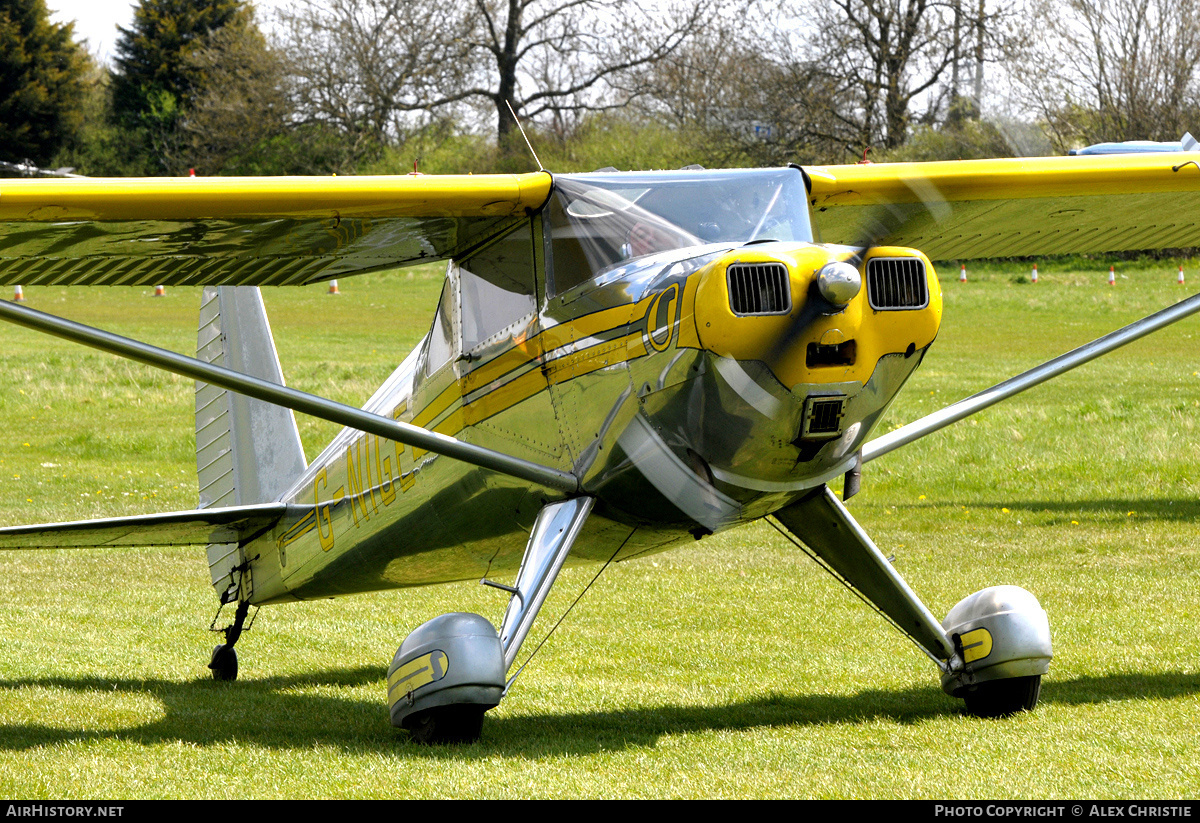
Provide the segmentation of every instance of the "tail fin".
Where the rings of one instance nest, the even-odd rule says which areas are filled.
[[[196,383],[196,442],[200,508],[246,505],[276,501],[307,467],[293,411],[205,383]],[[258,287],[219,287],[204,289],[199,321],[197,355],[199,359],[284,385],[283,375]],[[210,544],[207,551],[213,582],[226,602],[235,598],[245,582],[233,579],[232,570],[245,561],[237,544]]]

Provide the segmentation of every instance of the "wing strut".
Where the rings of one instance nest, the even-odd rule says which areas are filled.
[[[13,303],[0,301],[0,319],[89,346],[303,413],[521,479],[566,493],[579,492],[579,480],[572,474],[459,440],[455,438],[218,366]]]
[[[901,427],[866,444],[862,450],[862,463],[870,461],[950,425],[990,406],[1053,378],[1200,311],[1200,293],[1174,305],[1110,333],[974,395]]]
[[[856,590],[920,646],[945,673],[962,667],[962,660],[958,657],[954,643],[938,621],[908,585],[832,491],[825,486],[776,512],[774,516],[795,538],[815,552],[838,577]]]

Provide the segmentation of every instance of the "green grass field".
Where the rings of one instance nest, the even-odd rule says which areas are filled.
[[[388,725],[384,679],[394,649],[412,627],[445,610],[477,611],[498,622],[505,603],[500,592],[468,584],[266,608],[240,643],[241,680],[214,684],[205,666],[216,637],[207,631],[216,607],[201,549],[1,553],[0,794],[11,798],[258,797],[1195,797],[1200,791],[1200,402],[1200,320],[1192,319],[869,465],[851,509],[937,615],[984,586],[1010,582],[1031,589],[1049,612],[1056,653],[1037,711],[1000,722],[972,719],[939,690],[935,668],[913,645],[763,523],[607,570],[537,655],[502,705],[489,714],[480,744],[422,748]],[[2,328],[0,502],[6,524],[191,508],[196,499],[191,382],[30,332]],[[942,268],[946,313],[938,342],[894,406],[885,427],[906,422],[1179,299],[1175,263],[1118,266],[1118,286],[1106,286],[1108,262],[1043,264],[1040,284],[1029,285],[1026,263],[980,265],[959,285],[957,267]],[[265,293],[289,385],[361,404],[424,332],[441,282],[437,268],[341,281],[342,297],[327,297],[324,286]],[[198,292],[30,288],[28,304],[188,353],[194,350]],[[525,648],[531,649],[597,570],[585,567],[564,572]],[[335,427],[301,418],[301,433],[311,457]]]

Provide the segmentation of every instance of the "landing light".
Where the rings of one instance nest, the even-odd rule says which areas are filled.
[[[841,261],[832,261],[821,268],[817,277],[818,288],[823,297],[831,303],[838,306],[843,306],[850,302],[860,291],[862,283],[861,277],[857,268],[851,264]]]

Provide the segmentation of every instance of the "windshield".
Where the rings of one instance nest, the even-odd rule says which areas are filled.
[[[715,243],[741,243],[767,240],[812,242],[812,234],[802,176],[796,168],[756,170],[607,173],[555,176],[555,191],[547,210],[551,231],[554,290],[560,292],[630,259],[666,251]]]

